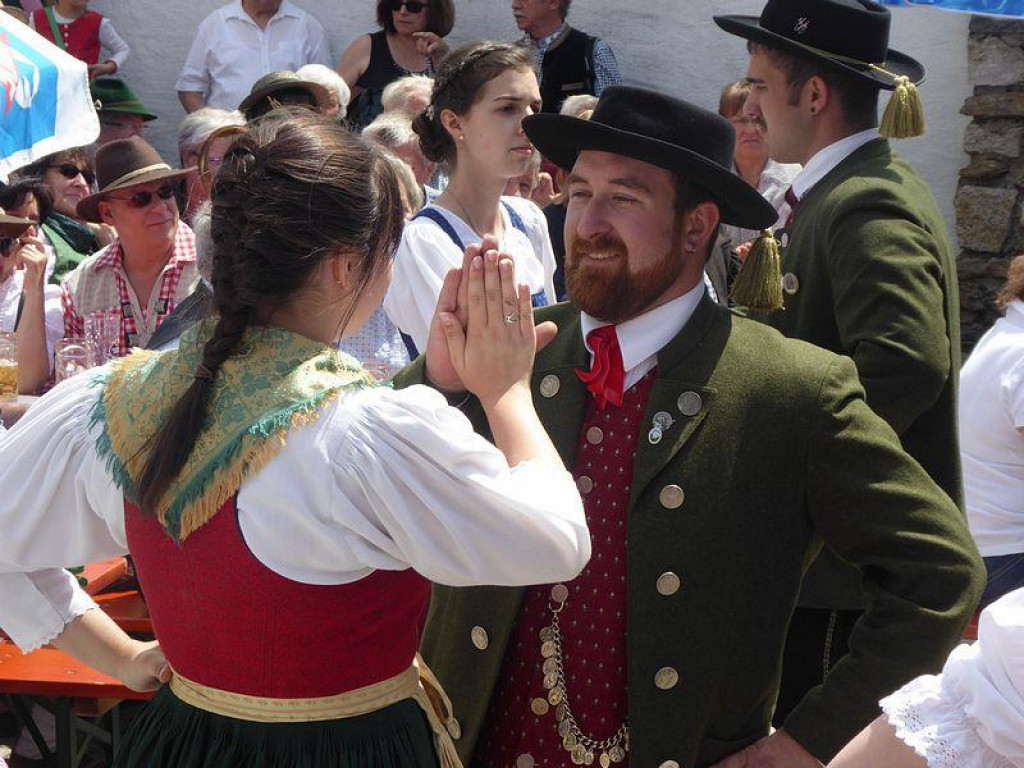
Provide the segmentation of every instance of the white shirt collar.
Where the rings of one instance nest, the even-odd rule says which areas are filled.
[[[864,145],[880,136],[877,128],[873,128],[848,136],[818,151],[808,162],[794,180],[792,186],[797,199],[802,199],[813,187],[852,153]]]
[[[244,9],[242,4],[242,0],[236,0],[229,8],[227,14],[227,18],[235,18],[255,24],[252,18]],[[269,20],[268,25],[279,18],[290,17],[299,17],[296,8],[287,0],[283,1],[276,14]]]
[[[656,363],[656,356],[687,324],[705,292],[704,281],[699,281],[696,286],[683,295],[616,326],[616,331],[623,360],[623,368],[627,374],[627,390],[630,386],[628,373],[653,359]],[[581,325],[585,346],[592,356],[593,352],[586,340],[589,332],[608,324],[581,311]],[[646,371],[635,378],[640,378]]]
[[[1016,326],[1024,328],[1024,302],[1016,298],[1006,306],[1005,315],[1007,321]]]

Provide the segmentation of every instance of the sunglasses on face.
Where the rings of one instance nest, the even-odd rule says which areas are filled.
[[[48,166],[58,171],[61,175],[67,179],[72,180],[81,175],[87,184],[91,186],[95,180],[95,174],[90,169],[82,169],[72,163],[66,163],[62,164]]]
[[[155,197],[165,201],[171,199],[174,195],[174,186],[166,185],[159,188],[155,193],[149,190],[141,190],[129,196],[125,197],[110,195],[109,198],[126,202],[130,208],[137,209],[147,208],[153,201]]]
[[[407,11],[412,14],[418,14],[427,8],[428,4],[427,2],[421,2],[417,0],[393,0],[391,7],[392,11],[397,12],[404,6]]]

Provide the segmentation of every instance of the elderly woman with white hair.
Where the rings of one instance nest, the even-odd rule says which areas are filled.
[[[382,93],[381,102],[383,112],[405,112],[414,116],[425,110],[430,103],[434,82],[431,76],[423,74],[411,74],[396,80],[385,87]]]
[[[246,124],[241,112],[207,107],[188,114],[181,122],[178,131],[178,144],[181,167],[186,168],[198,167],[206,144],[213,134],[231,127],[240,128]],[[218,166],[231,144],[232,136],[226,136],[213,140],[205,150],[205,160],[202,171],[195,171],[184,180],[185,198],[179,201],[183,218],[191,224],[197,210],[209,197],[210,180],[203,178],[203,171],[208,172]]]
[[[351,91],[347,83],[333,69],[321,64],[307,64],[296,71],[296,75],[301,79],[313,82],[325,88],[327,92],[327,100],[322,104],[321,109],[322,114],[333,119],[341,120],[345,118],[348,106],[351,99]]]

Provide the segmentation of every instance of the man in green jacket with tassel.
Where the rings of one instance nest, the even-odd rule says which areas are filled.
[[[888,48],[890,15],[887,8],[868,0],[769,0],[760,17],[720,16],[714,19],[724,30],[749,41],[751,95],[743,112],[765,121],[770,152],[774,160],[804,165],[788,194],[794,210],[777,237],[781,246],[781,270],[761,272],[747,284],[773,286],[785,307],[750,313],[787,335],[853,358],[870,406],[896,431],[904,448],[962,509],[962,495],[956,419],[957,376],[960,362],[959,305],[954,257],[946,226],[926,184],[911,167],[894,153],[885,137],[906,138],[924,133],[924,118],[915,85],[924,79],[924,68],[911,57]],[[827,547],[808,573],[787,643],[776,723],[780,725],[807,692],[823,682],[837,660],[847,652],[849,635],[870,599],[856,570]],[[878,95],[881,88],[895,91],[878,128]],[[737,289],[736,303],[759,309]],[[743,268],[758,273],[765,263],[751,263]]]
[[[523,125],[534,146],[570,174],[566,234],[566,276],[572,303],[539,310],[538,319],[557,323],[559,333],[537,356],[532,382],[537,410],[582,493],[594,554],[581,575],[571,582],[524,589],[436,587],[421,649],[455,704],[447,725],[467,766],[494,768],[581,765],[652,767],[818,766],[875,716],[879,698],[919,674],[938,670],[971,615],[984,579],[979,558],[956,505],[902,449],[894,432],[867,406],[851,360],[795,340],[715,305],[705,293],[701,269],[720,220],[754,230],[771,226],[775,210],[731,171],[734,131],[721,117],[674,98],[640,88],[609,87],[589,121],[553,115],[529,116]],[[805,570],[824,543],[858,568],[871,603],[829,680],[796,708],[782,729],[769,735],[786,632]],[[429,382],[449,395],[482,430],[486,422],[476,402],[465,396],[450,357],[467,297],[458,297],[459,271],[447,277],[425,356],[398,377],[397,385]],[[486,239],[479,256],[496,259],[494,239]],[[471,247],[463,269],[471,269],[478,250]],[[537,336],[550,337],[551,323],[541,323]],[[518,323],[512,305],[504,322]]]

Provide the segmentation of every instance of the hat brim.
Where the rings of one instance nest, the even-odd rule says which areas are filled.
[[[11,216],[4,214],[0,214],[0,237],[11,238],[18,237],[28,229],[37,223],[34,221],[18,217]]]
[[[142,108],[111,106],[104,106],[101,101],[97,111],[104,112],[135,115],[141,117],[145,123],[157,119],[159,116]]]
[[[523,125],[527,136],[537,149],[556,165],[566,170],[571,170],[580,152],[585,150],[604,151],[640,160],[680,174],[688,181],[712,194],[719,209],[722,222],[743,228],[759,230],[771,227],[777,222],[778,213],[766,199],[735,174],[695,152],[657,139],[616,128],[595,121],[543,113],[524,118]]]
[[[310,91],[318,106],[322,108],[328,100],[328,94],[327,89],[318,83],[306,80],[281,81],[252,92],[239,104],[238,110],[244,114],[255,104],[261,100],[279,91],[298,89]]]
[[[186,169],[157,170],[134,178],[128,183],[110,186],[94,194],[82,199],[76,206],[76,212],[81,219],[92,222],[100,222],[102,218],[99,213],[98,204],[111,193],[120,190],[128,189],[157,181],[177,181],[185,178],[197,170],[194,166]]]
[[[759,17],[742,15],[721,15],[712,17],[716,24],[726,32],[748,40],[792,53],[800,57],[819,62],[831,68],[869,82],[882,89],[891,90],[895,88],[895,76],[904,76],[917,85],[925,80],[925,69],[921,63],[909,56],[893,49],[888,50],[886,60],[878,65],[885,73],[867,64],[861,66],[839,60],[823,52],[761,27]]]

